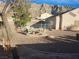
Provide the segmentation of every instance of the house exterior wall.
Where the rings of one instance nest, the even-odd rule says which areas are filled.
[[[75,25],[75,21],[79,21],[79,9],[74,9],[76,10],[73,10],[69,12],[62,15],[62,20],[63,18],[62,25],[62,30],[67,30],[68,27]]]
[[[69,12],[62,14],[62,21],[61,24],[62,22],[61,29],[64,30],[68,30],[69,27],[77,26],[79,29],[79,8],[77,9],[75,9]],[[56,16],[56,23],[55,27],[56,25],[55,29],[58,30],[59,30],[60,17],[58,16]]]
[[[60,19],[58,15],[56,18],[56,20],[55,29],[58,30],[59,30],[59,25]]]
[[[55,29],[56,25],[56,17],[50,17],[45,21],[48,22],[48,28]]]
[[[37,23],[36,23],[30,27],[39,28],[44,28],[49,29],[49,28],[51,29],[55,29],[56,25],[56,17],[50,17],[46,19],[44,20],[46,21],[41,21]]]

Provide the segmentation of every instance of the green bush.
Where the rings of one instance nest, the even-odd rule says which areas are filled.
[[[26,22],[30,22],[31,20],[30,13],[28,11],[30,7],[30,4],[29,4],[25,2],[19,2],[18,8],[16,4],[16,6],[14,6],[13,10],[15,13],[13,17],[16,24],[17,22],[19,26],[24,26],[28,23]]]

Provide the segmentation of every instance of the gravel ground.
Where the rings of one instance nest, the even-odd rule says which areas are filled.
[[[14,45],[15,43],[17,46],[17,50],[20,57],[20,59],[79,59],[79,41],[77,40],[76,39],[76,33],[77,33],[79,32],[65,31],[60,31],[55,30],[51,31],[47,31],[46,33],[43,33],[43,35],[36,35],[38,34],[32,35],[24,35],[19,33],[15,33],[14,37],[15,39],[10,42]]]
[[[25,35],[18,33],[15,34],[15,40],[11,41],[17,44],[27,44],[40,43],[51,43],[51,40],[53,40],[67,42],[73,42],[71,41],[77,42],[76,37],[76,33],[78,33],[78,32],[64,31],[58,31],[54,30],[52,31],[48,31],[45,33],[42,34],[44,35],[36,35],[38,34],[32,35]],[[47,36],[53,39],[49,40],[51,39],[47,39]],[[52,42],[53,42],[54,41],[52,41]]]

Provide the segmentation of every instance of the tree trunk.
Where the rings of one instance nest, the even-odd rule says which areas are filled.
[[[12,38],[11,33],[11,29],[10,31],[9,25],[7,20],[6,15],[2,15],[2,18],[4,25],[6,32],[5,30],[7,38],[4,37],[4,38],[3,42],[4,40],[3,46],[4,44],[4,48],[6,52],[10,52],[9,51],[11,47],[10,41]],[[4,32],[4,34],[5,34],[5,33]]]
[[[10,8],[10,5],[7,4],[7,6],[6,4],[3,10],[2,14],[1,18],[2,16],[2,22],[3,20],[4,27],[6,31],[6,34],[7,38],[5,39],[4,37],[4,39],[3,42],[4,40],[3,46],[4,44],[4,48],[7,53],[9,53],[11,48],[11,43],[10,42],[12,38],[12,33],[10,27],[8,23],[7,16],[8,9]],[[5,34],[5,33],[4,32],[4,34]]]

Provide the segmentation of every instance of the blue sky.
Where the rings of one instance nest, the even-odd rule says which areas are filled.
[[[45,3],[50,5],[54,5],[67,6],[79,8],[79,0],[31,0],[32,3],[42,4],[46,4]],[[7,0],[0,0],[0,3],[2,3]]]
[[[0,3],[3,3],[4,1],[5,0],[0,0]]]

